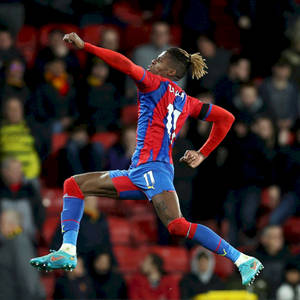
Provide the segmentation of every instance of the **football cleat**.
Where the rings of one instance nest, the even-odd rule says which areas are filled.
[[[254,282],[255,278],[259,275],[260,271],[264,268],[261,262],[257,259],[253,257],[250,257],[247,261],[243,263],[239,266],[239,270],[242,278],[242,284],[245,285],[250,285]]]
[[[31,265],[39,270],[42,270],[47,272],[50,271],[57,269],[62,269],[67,271],[71,271],[76,268],[77,262],[77,257],[69,254],[61,250],[56,251],[52,250],[50,250],[50,254],[43,256],[31,259],[30,262]]]

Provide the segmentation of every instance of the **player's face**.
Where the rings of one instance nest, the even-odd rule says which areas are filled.
[[[148,66],[148,70],[152,73],[158,75],[166,77],[168,77],[170,68],[169,65],[169,61],[168,56],[166,51],[165,51],[161,53],[157,58],[153,59],[151,65]]]

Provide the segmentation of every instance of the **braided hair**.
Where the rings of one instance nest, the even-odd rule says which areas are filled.
[[[174,47],[167,49],[167,53],[171,58],[171,62],[176,70],[176,79],[178,80],[184,77],[184,76],[191,66],[192,74],[192,78],[200,79],[202,77],[207,73],[206,68],[207,70],[207,64],[206,66],[205,59],[198,53],[190,54],[186,51],[180,48]]]

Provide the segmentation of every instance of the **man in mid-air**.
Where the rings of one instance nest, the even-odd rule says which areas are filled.
[[[191,223],[182,216],[177,195],[173,184],[174,170],[172,158],[172,149],[175,139],[188,116],[214,123],[207,141],[199,151],[187,150],[181,160],[193,168],[199,166],[204,160],[219,144],[225,137],[234,121],[234,116],[229,112],[216,105],[203,103],[197,99],[187,95],[176,83],[191,69],[193,78],[199,79],[206,74],[206,64],[199,53],[191,54],[180,48],[170,48],[154,59],[147,70],[135,64],[124,56],[116,52],[86,43],[75,33],[65,34],[64,40],[78,48],[84,50],[97,56],[112,67],[130,76],[135,82],[138,89],[138,109],[137,143],[130,168],[126,170],[119,170],[81,174],[70,177],[64,183],[63,209],[61,216],[63,243],[60,249],[42,257],[33,258],[30,262],[33,266],[46,271],[56,269],[71,270],[76,267],[76,245],[79,227],[84,208],[84,197],[89,196],[109,197],[123,199],[147,199],[152,202],[159,217],[171,234],[191,239],[210,250],[231,260],[240,270],[243,285],[252,283],[259,272],[263,269],[263,265],[256,258],[245,255],[233,247],[209,228],[200,224]]]

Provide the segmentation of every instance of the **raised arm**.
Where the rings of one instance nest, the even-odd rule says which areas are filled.
[[[187,150],[184,155],[180,160],[186,163],[193,168],[197,167],[222,141],[226,136],[232,125],[235,119],[235,117],[228,111],[216,105],[203,103],[198,100],[199,99],[192,98],[192,102],[191,109],[192,113],[191,116],[209,122],[214,122],[209,136],[205,144],[197,151],[191,150]]]
[[[83,49],[88,52],[98,57],[113,68],[114,68],[130,76],[134,81],[138,82],[142,80],[145,74],[145,69],[135,64],[125,56],[117,52],[107,49],[95,46],[89,43],[85,42],[75,33],[71,33],[65,35],[63,39],[67,42],[72,44],[79,49]]]

